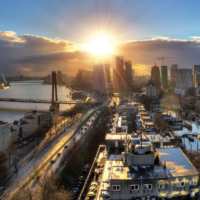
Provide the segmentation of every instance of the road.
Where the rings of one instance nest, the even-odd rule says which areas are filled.
[[[31,160],[24,166],[20,169],[19,169],[18,173],[14,174],[4,185],[5,189],[6,188],[4,193],[1,197],[1,199],[9,199],[9,195],[11,195],[15,193],[34,173],[40,167],[49,160],[52,155],[70,138],[73,135],[77,128],[80,122],[80,120],[83,121],[95,110],[93,109],[84,114],[77,122],[76,122],[61,135],[51,144],[45,149],[39,153]],[[71,140],[70,139],[69,143],[73,141]],[[78,132],[76,135],[77,136]]]

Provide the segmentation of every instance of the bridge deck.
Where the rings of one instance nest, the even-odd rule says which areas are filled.
[[[7,98],[0,98],[0,101],[9,102],[16,102],[31,103],[45,103],[50,104],[53,102],[50,100],[41,100],[27,99],[23,99]],[[78,103],[83,104],[97,104],[102,102],[93,102],[77,101],[53,101],[57,104],[74,104]]]

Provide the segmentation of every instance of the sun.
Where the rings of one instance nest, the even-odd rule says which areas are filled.
[[[106,54],[111,54],[113,53],[113,49],[114,47],[107,39],[103,38],[97,38],[90,43],[91,44],[86,44],[85,46],[85,50],[88,51],[92,52],[93,53],[101,55]]]

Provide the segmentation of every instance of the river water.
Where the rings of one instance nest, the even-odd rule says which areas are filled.
[[[192,133],[196,133],[200,134],[200,127],[195,121],[189,120],[183,116],[181,114],[179,111],[172,110],[168,110],[168,113],[171,113],[172,116],[183,120],[183,123],[186,122],[192,125],[192,131],[191,131]],[[183,144],[187,145],[186,146],[187,151],[188,150],[190,149],[195,150],[199,149],[200,152],[200,143],[198,137],[194,137],[194,141],[190,140],[186,137],[183,137],[182,140]],[[187,129],[188,128],[183,127],[183,130],[174,131],[174,134],[177,135],[181,136],[181,135],[185,133],[189,133],[191,132]]]
[[[51,85],[46,85],[42,84],[42,81],[24,81],[22,82],[12,82],[10,83],[11,87],[8,89],[0,89],[0,98],[15,98],[30,99],[47,100],[51,100],[51,95],[52,89]],[[50,107],[50,104],[38,103],[30,103],[8,102],[0,102],[0,121],[11,122],[11,124],[14,120],[18,120],[24,116],[24,112],[36,109],[44,111],[48,111]],[[69,96],[70,90],[64,86],[57,86],[58,96],[58,100],[68,101],[72,100]],[[73,106],[74,105],[61,104],[59,110],[62,111],[67,109],[71,106]]]

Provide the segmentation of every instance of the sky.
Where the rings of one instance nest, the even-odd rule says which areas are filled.
[[[167,57],[174,57],[165,60],[165,65],[178,64],[179,68],[191,68],[195,64],[200,64],[200,14],[199,10],[200,2],[188,0],[165,0],[161,1],[151,0],[59,0],[36,0],[32,1],[22,0],[0,0],[0,65],[2,66],[5,76],[17,76],[19,72],[25,76],[45,76],[53,70],[61,70],[69,76],[74,76],[79,68],[83,68],[91,70],[94,63],[99,62],[99,57],[91,53],[84,50],[83,44],[87,44],[99,37],[105,37],[114,47],[114,54],[110,55],[106,55],[107,62],[110,62],[112,67],[115,67],[113,60],[116,54],[124,56],[124,58],[132,61],[132,66],[136,71],[136,75],[150,74],[150,69],[156,63],[159,67],[162,63],[158,58],[162,56]]]

